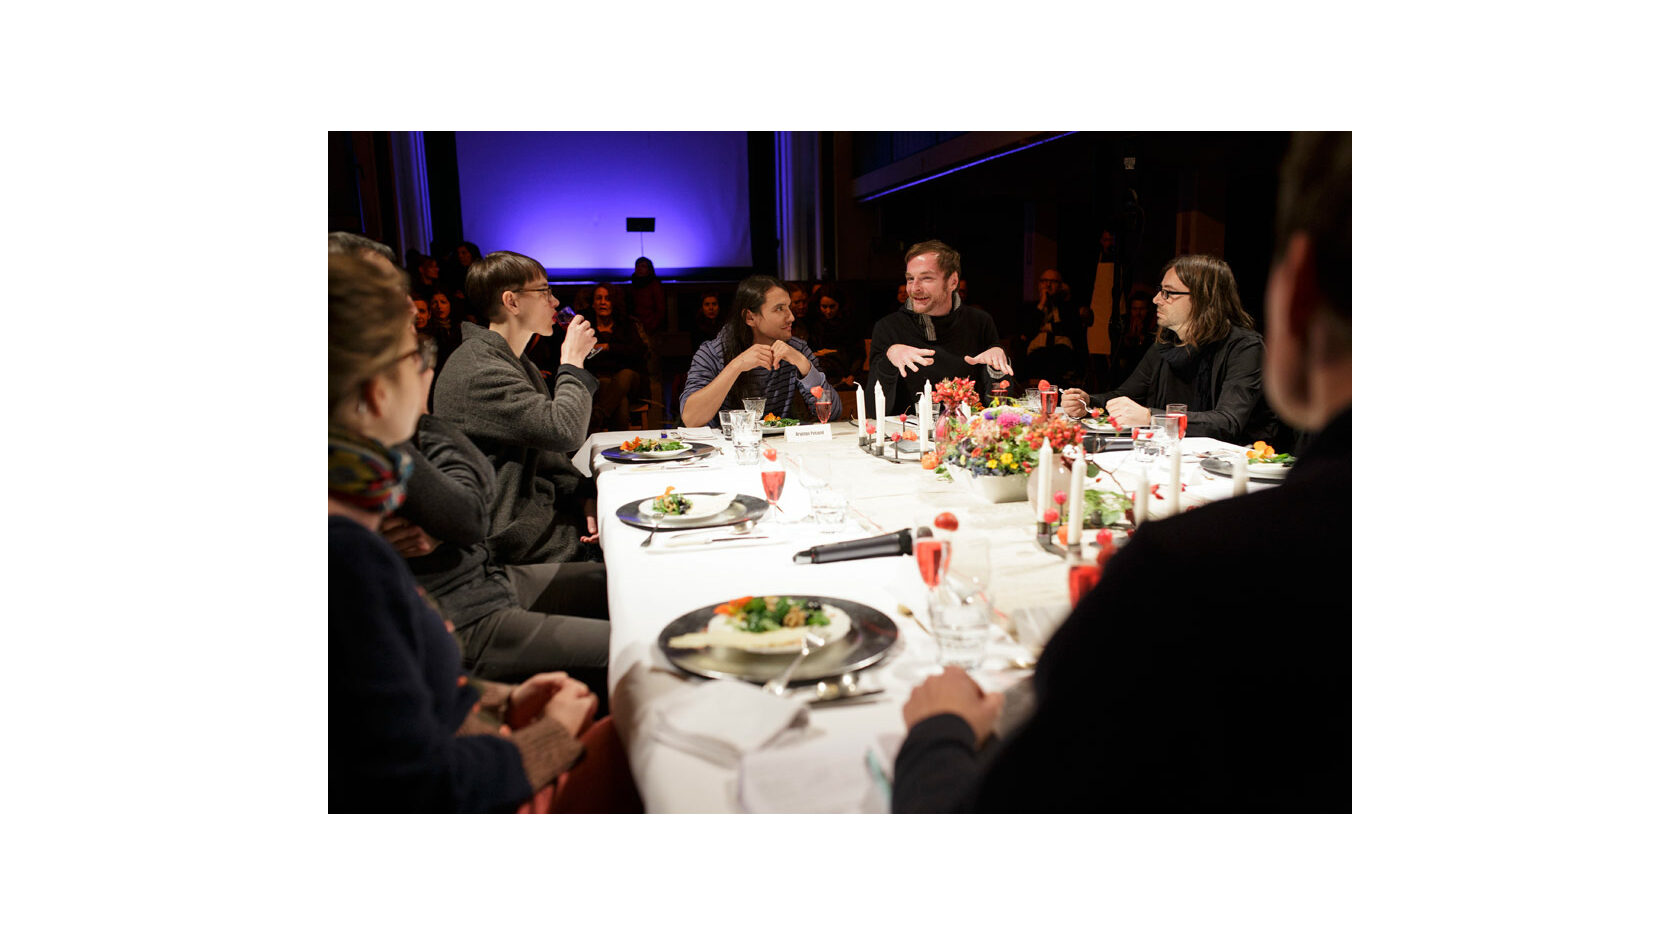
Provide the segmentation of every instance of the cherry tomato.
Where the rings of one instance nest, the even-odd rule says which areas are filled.
[[[941,512],[934,520],[935,527],[945,530],[954,531],[958,529],[958,521],[956,516],[950,512]]]

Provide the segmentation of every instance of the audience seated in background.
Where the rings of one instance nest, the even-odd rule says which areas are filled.
[[[646,388],[650,353],[648,337],[637,319],[617,317],[614,287],[602,283],[593,289],[590,313],[590,321],[596,335],[596,352],[585,365],[598,380],[599,388],[595,396],[590,423],[590,430],[627,430],[630,425],[629,410],[632,396]]]
[[[639,257],[635,262],[629,290],[628,313],[650,339],[664,331],[667,318],[666,295],[661,281],[656,274],[651,260],[646,257]]]
[[[1101,578],[1047,643],[1034,675],[1035,708],[1027,722],[1001,739],[991,739],[1003,694],[988,695],[961,669],[949,668],[915,688],[902,710],[909,731],[896,759],[892,799],[894,812],[975,811],[1048,812],[1351,812],[1351,519],[1351,137],[1346,133],[1297,134],[1282,167],[1275,257],[1267,290],[1266,393],[1288,423],[1322,431],[1281,485],[1144,525],[1108,561]],[[1139,588],[1192,588],[1199,609],[1233,618],[1183,623],[1181,605],[1170,595],[1138,594]],[[1287,627],[1269,633],[1245,618],[1287,599]],[[1169,328],[1186,324],[1175,294],[1161,318]]]
[[[805,287],[796,281],[785,282],[789,295],[790,310],[794,320],[790,336],[809,342],[809,322],[808,317],[809,295]]]
[[[517,686],[468,684],[459,677],[461,654],[442,617],[422,599],[400,557],[376,533],[382,517],[402,504],[411,467],[392,447],[412,435],[432,376],[429,349],[418,338],[402,272],[354,248],[329,255],[329,811],[487,812],[513,810],[577,762],[584,749],[579,739],[594,716],[597,700],[584,684],[559,673],[536,676]]]
[[[837,383],[850,384],[864,373],[866,362],[863,343],[864,332],[847,309],[836,289],[826,286],[815,293],[817,314],[811,321],[807,342],[812,348],[825,375]]]
[[[692,334],[696,346],[715,337],[725,321],[722,312],[719,293],[707,291],[701,298]]]
[[[1060,387],[1082,385],[1088,354],[1087,325],[1073,303],[1069,288],[1056,269],[1046,269],[1039,275],[1036,304],[1023,306],[1019,317],[1015,348],[1019,356],[1023,381],[1029,384],[1042,378]]]
[[[1186,435],[1211,437],[1238,444],[1275,438],[1277,423],[1263,396],[1261,375],[1265,347],[1250,315],[1242,308],[1233,273],[1224,261],[1212,256],[1191,255],[1175,258],[1165,267],[1156,300],[1159,327],[1156,339],[1126,381],[1116,390],[1096,395],[1096,400],[1124,425],[1146,425],[1171,402],[1189,405]],[[1084,416],[1090,396],[1075,387],[1064,392],[1063,402],[1070,416]]]
[[[449,356],[459,345],[460,336],[459,327],[452,316],[456,304],[447,291],[440,289],[434,291],[429,300],[429,320],[424,329],[437,343],[439,351],[439,369],[446,362]]]
[[[1139,291],[1133,293],[1128,303],[1127,310],[1112,317],[1109,324],[1111,347],[1109,378],[1109,387],[1118,387],[1136,368],[1152,344],[1157,328],[1147,293]]]
[[[533,335],[552,335],[558,303],[548,286],[546,271],[535,259],[512,252],[496,252],[474,263],[467,273],[466,294],[491,322],[488,328],[463,324],[461,345],[438,376],[434,399],[436,415],[459,426],[496,467],[496,484],[487,544],[494,559],[505,564],[543,563],[597,558],[593,482],[572,465],[570,457],[585,441],[597,380],[584,368],[584,359],[595,343],[595,333],[584,318],[576,315],[565,328],[551,391],[532,359],[522,354]]]
[[[694,354],[679,404],[683,426],[720,425],[716,415],[723,409],[743,409],[744,397],[764,397],[766,412],[781,416],[814,417],[812,389],[829,384],[806,342],[790,337],[793,321],[787,289],[776,277],[755,274],[740,282],[730,304],[731,316],[717,337],[701,345]],[[839,411],[831,419],[843,419]]]

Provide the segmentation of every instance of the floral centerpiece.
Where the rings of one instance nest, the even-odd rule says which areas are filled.
[[[939,382],[934,388],[932,397],[935,404],[943,405],[948,413],[955,414],[959,405],[967,403],[974,412],[980,410],[983,405],[976,391],[972,379],[964,378],[948,378]]]
[[[985,408],[966,422],[959,416],[948,416],[940,422],[947,429],[941,440],[946,444],[943,455],[947,464],[965,470],[976,476],[1024,475],[1030,471],[1037,458],[1028,444],[1033,415],[1011,408]]]

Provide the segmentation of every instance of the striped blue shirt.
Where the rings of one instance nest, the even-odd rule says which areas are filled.
[[[741,396],[763,396],[766,402],[766,412],[782,417],[793,415],[815,416],[812,387],[828,387],[828,383],[810,346],[798,338],[790,338],[786,343],[809,361],[812,370],[802,377],[795,366],[785,361],[773,372],[759,366],[741,375],[733,391],[726,396],[719,410],[742,409]],[[727,365],[720,337],[705,342],[695,351],[678,407],[679,412],[691,396],[714,381]],[[830,392],[834,407],[830,420],[843,419],[843,411],[838,396]],[[794,404],[795,391],[804,401],[804,411],[798,411]],[[714,414],[708,425],[719,426],[721,420]]]

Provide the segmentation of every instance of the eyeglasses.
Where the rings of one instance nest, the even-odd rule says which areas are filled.
[[[1174,296],[1189,295],[1189,291],[1171,290],[1162,285],[1159,285],[1157,295],[1164,297],[1170,301]]]
[[[390,366],[401,362],[409,358],[418,356],[420,366],[419,373],[424,373],[431,370],[435,367],[438,348],[436,340],[429,336],[424,336],[420,339],[416,349],[383,362],[376,366],[371,373],[376,374]]]
[[[546,285],[538,288],[528,288],[515,290],[515,294],[528,293],[545,293],[551,298],[555,297],[551,288]]]

